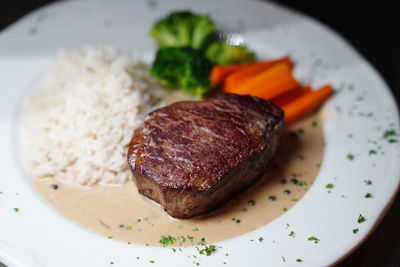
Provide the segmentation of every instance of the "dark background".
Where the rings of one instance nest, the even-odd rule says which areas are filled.
[[[395,96],[398,104],[400,99],[400,14],[395,1],[389,3],[382,1],[306,1],[275,0],[273,1],[300,11],[319,20],[338,32],[354,46],[367,60],[371,62],[386,81]],[[376,230],[366,242],[356,251],[339,265],[339,267],[370,267],[374,266],[385,267],[400,267],[400,214],[400,195],[399,195],[383,220]],[[50,2],[55,2],[50,0],[2,0],[0,6],[0,31],[28,12]]]

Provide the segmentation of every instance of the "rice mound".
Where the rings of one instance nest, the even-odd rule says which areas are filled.
[[[134,129],[140,125],[146,113],[160,103],[163,90],[147,76],[148,71],[143,64],[135,63],[129,55],[117,51],[110,47],[87,47],[79,49],[60,52],[36,90],[31,93],[26,99],[23,107],[22,118],[22,155],[27,168],[28,175],[38,179],[51,178],[67,183],[80,185],[109,184],[121,184],[130,179],[131,173],[126,158],[126,150],[132,136]]]

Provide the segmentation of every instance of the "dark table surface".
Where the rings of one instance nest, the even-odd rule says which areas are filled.
[[[371,3],[364,1],[360,2],[356,1],[302,1],[276,0],[276,2],[302,12],[319,20],[338,32],[354,46],[367,60],[371,62],[386,81],[395,96],[398,104],[400,99],[400,16],[394,0],[393,3],[371,1]],[[342,267],[370,267],[374,266],[381,267],[400,267],[400,233],[397,229],[400,225],[400,195],[398,195],[384,219],[367,241],[350,256],[337,266]],[[17,1],[5,0],[0,5],[0,31],[28,12],[52,1],[48,0],[21,0]]]

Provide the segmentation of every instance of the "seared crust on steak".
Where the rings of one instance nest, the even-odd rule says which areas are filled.
[[[202,101],[183,101],[156,110],[148,114],[142,127],[136,130],[129,146],[128,155],[128,161],[132,169],[139,192],[161,204],[171,216],[179,218],[188,218],[202,214],[221,206],[236,194],[256,181],[265,171],[277,148],[284,124],[283,119],[283,111],[270,102],[254,97],[229,94],[220,94],[214,98]]]

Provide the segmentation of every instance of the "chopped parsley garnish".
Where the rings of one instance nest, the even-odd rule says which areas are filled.
[[[305,181],[299,181],[297,184],[297,185],[303,187],[301,186],[306,186],[309,184]]]
[[[313,127],[317,127],[318,125],[318,121],[314,120],[313,122],[312,120],[311,126]]]
[[[130,231],[131,229],[132,231],[132,226],[128,225],[124,227],[126,228],[125,229]]]
[[[164,236],[160,239],[159,243],[160,243],[164,246],[172,245],[176,242],[176,238],[171,236]]]
[[[365,184],[367,185],[371,185],[372,183],[372,181],[370,180],[364,180]]]
[[[289,209],[285,207],[283,209],[284,213],[285,212]]]
[[[328,184],[327,183],[326,188],[330,189],[334,188],[334,186],[331,182],[330,184]]]
[[[347,154],[346,158],[349,160],[354,160],[354,155],[352,154]]]
[[[296,202],[300,200],[297,198],[292,199],[293,202]]]
[[[291,231],[289,234],[289,236],[293,237],[294,239],[295,237],[295,232]]]
[[[111,236],[106,237],[109,239],[110,239],[114,238]]]
[[[286,261],[285,257],[281,256],[283,262],[287,262]]]
[[[290,224],[286,223],[286,228],[287,230],[290,226]]]
[[[368,154],[370,155],[374,155],[377,154],[376,150],[371,150],[373,149],[369,150]]]
[[[396,130],[386,130],[383,135],[383,138],[388,139],[386,138],[392,137],[397,135],[395,131]]]
[[[367,193],[365,196],[365,198],[373,198],[373,195],[371,193]]]
[[[199,245],[206,245],[207,243],[205,238],[203,236],[198,244]]]
[[[313,236],[312,236],[307,239],[310,241],[312,241],[317,244],[318,242],[319,244],[320,239],[317,238]]]
[[[19,208],[13,208],[13,210],[16,214],[17,213],[19,212]]]
[[[360,230],[357,228],[352,230],[353,234],[355,234]]]
[[[193,228],[192,231],[196,232],[200,230],[199,229],[197,226]]]
[[[112,261],[110,261],[109,264],[113,265],[115,263]]]
[[[155,263],[155,261],[153,260],[148,261],[151,263]]]
[[[393,137],[398,136],[398,135],[395,130],[386,130],[383,135],[383,138],[387,140],[388,140],[389,143],[397,143],[398,141],[399,140],[393,139]]]
[[[365,217],[360,214],[357,220],[358,223],[362,223],[366,221]]]
[[[361,101],[364,100],[364,96],[360,95],[361,96],[357,96],[356,99],[357,101]]]
[[[258,240],[260,241],[258,242],[261,242],[265,239],[262,237],[261,236]]]
[[[295,260],[297,261],[295,262],[303,262],[303,260],[299,258]]]
[[[214,252],[216,251],[216,249],[215,245],[211,245],[209,246],[205,246],[205,248],[200,250],[199,251],[200,254],[204,255],[209,256]]]

